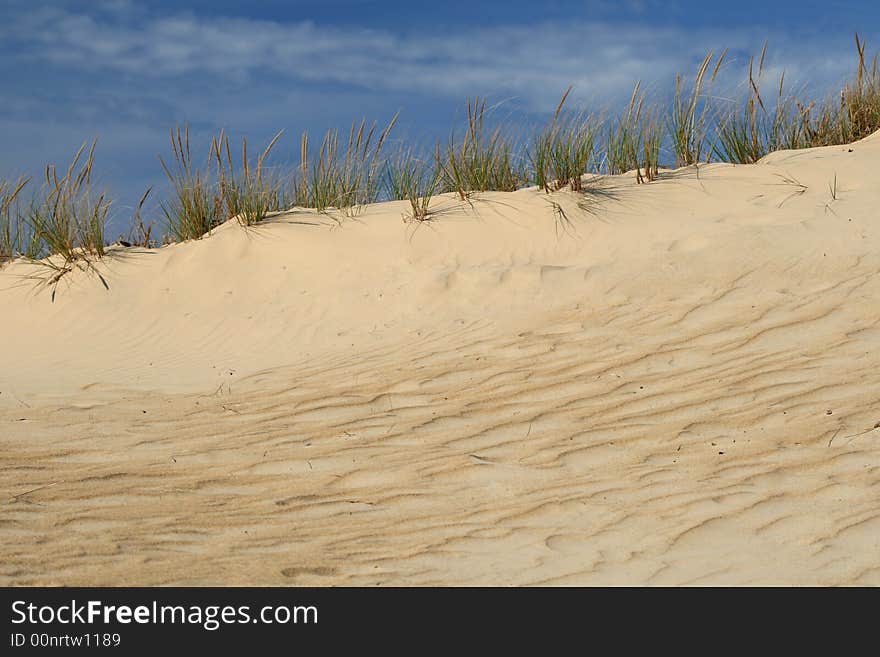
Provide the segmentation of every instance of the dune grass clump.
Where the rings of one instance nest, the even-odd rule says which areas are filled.
[[[284,131],[279,131],[270,141],[257,159],[255,164],[249,160],[246,139],[242,138],[242,150],[241,167],[237,171],[233,160],[229,137],[222,132],[217,138],[212,139],[211,151],[215,160],[218,178],[219,194],[223,204],[225,219],[236,217],[241,225],[250,226],[260,223],[272,212],[276,212],[282,210],[282,180],[264,169],[265,161]]]
[[[76,267],[97,272],[94,263],[105,255],[105,226],[111,202],[104,192],[95,193],[92,186],[92,177],[96,139],[86,151],[86,143],[78,150],[64,174],[60,175],[55,165],[46,165],[44,185],[15,219],[16,227],[13,238],[8,241],[15,244],[10,251],[12,255],[22,257],[51,270],[49,278],[40,280],[53,288],[52,297],[54,301],[55,288],[62,277]],[[105,286],[107,282],[98,274]]]
[[[395,157],[389,159],[386,164],[384,179],[384,187],[387,197],[392,200],[405,200],[410,202],[410,212],[404,219],[419,221],[427,220],[430,216],[429,207],[431,200],[438,190],[440,182],[437,171],[428,160],[418,157],[411,149],[401,149]]]
[[[608,174],[615,175],[635,170],[638,183],[649,182],[658,178],[660,151],[663,138],[663,128],[654,110],[645,105],[646,98],[640,89],[640,83],[636,83],[630,102],[620,117],[608,127],[605,144],[605,164]]]
[[[638,164],[639,142],[639,127],[641,108],[644,100],[639,98],[639,85],[637,84],[632,95],[631,100],[625,111],[614,121],[609,123],[606,132],[605,146],[604,150],[606,171],[611,175],[617,175],[635,169]]]
[[[574,192],[582,191],[583,175],[589,171],[594,164],[597,123],[591,116],[582,114],[571,116],[563,116],[563,107],[572,89],[570,86],[563,95],[556,109],[551,123],[535,137],[529,156],[536,184],[547,193],[560,189],[567,185]]]
[[[845,143],[855,141],[866,137],[880,129],[880,71],[877,54],[873,57],[870,67],[866,64],[865,45],[856,34],[856,43],[858,54],[858,65],[856,77],[854,83],[847,84],[842,93],[842,107],[843,127],[841,136]]]
[[[641,159],[637,164],[636,171],[638,183],[650,182],[656,180],[659,174],[661,145],[663,140],[663,126],[653,110],[643,110],[639,132],[641,136],[639,140]]]
[[[33,239],[33,233],[27,229],[27,224],[20,218],[18,201],[20,194],[29,181],[27,178],[21,178],[14,182],[0,179],[0,265],[22,254],[31,256],[36,255],[33,251],[36,245]]]
[[[742,107],[736,107],[721,115],[717,128],[717,140],[713,150],[721,160],[732,163],[754,163],[769,152],[774,142],[773,134],[774,130],[768,123],[768,113],[761,94],[759,84],[754,73],[754,60],[750,57],[748,73],[748,83],[746,99]],[[758,70],[758,79],[762,75],[766,45],[761,54]],[[782,82],[780,82],[778,101],[782,102]],[[779,103],[777,109],[777,118],[781,111]],[[776,120],[774,127],[780,123]]]
[[[780,76],[775,105],[768,106],[762,94],[761,85],[767,46],[765,42],[756,68],[752,57],[749,62],[746,99],[742,104],[727,111],[719,112],[714,153],[721,160],[734,163],[753,163],[769,153],[777,150],[846,144],[863,138],[880,129],[880,72],[876,55],[869,66],[866,60],[865,43],[856,35],[858,62],[854,79],[846,83],[837,100],[830,100],[818,105],[814,103],[802,103],[784,91],[785,73]]]
[[[37,255],[41,257],[60,255],[65,264],[105,256],[104,230],[111,202],[103,192],[95,194],[92,188],[92,177],[96,139],[87,150],[85,144],[78,150],[64,175],[60,176],[54,165],[47,165],[45,173],[45,185],[41,194],[31,202],[26,212],[26,220],[33,233],[33,239],[39,244]]]
[[[866,56],[866,44],[857,34],[855,38],[858,58],[857,69],[854,79],[847,82],[841,92],[838,100],[830,100],[818,109],[811,104],[803,110],[804,120],[804,129],[808,146],[822,146],[846,144],[866,137],[880,129],[880,67],[878,67],[878,55],[874,56],[869,66]]]
[[[713,104],[703,91],[714,84],[726,55],[726,50],[716,59],[710,78],[705,79],[715,54],[710,51],[702,61],[689,92],[685,89],[682,77],[677,74],[675,91],[669,124],[669,128],[672,144],[676,157],[677,166],[688,166],[700,163],[709,153],[708,138],[710,111]]]
[[[133,216],[129,233],[126,240],[119,242],[124,246],[134,246],[144,248],[155,248],[159,246],[159,242],[153,238],[153,222],[144,223],[142,215],[143,207],[152,191],[152,186],[146,190],[139,203]]]
[[[499,191],[513,191],[528,183],[530,176],[525,163],[519,155],[515,142],[500,126],[490,130],[486,125],[486,100],[477,98],[467,103],[467,127],[461,142],[457,141],[454,132],[445,148],[438,144],[436,154],[437,167],[443,191],[456,191],[462,200],[466,200],[470,192]]]
[[[172,187],[172,198],[159,204],[167,227],[172,238],[176,241],[199,239],[226,220],[223,195],[213,178],[208,167],[201,169],[194,164],[190,143],[189,126],[177,127],[171,131],[170,139],[173,157],[173,161],[168,165],[160,155],[160,164]]]
[[[152,223],[145,224],[140,214],[149,190],[140,201],[126,244],[153,248],[160,242],[198,239],[233,217],[244,227],[262,223],[270,214],[294,207],[353,215],[366,205],[384,198],[409,201],[408,220],[428,220],[432,199],[442,192],[455,192],[463,202],[482,191],[514,191],[534,182],[547,195],[565,188],[581,193],[580,208],[590,194],[610,196],[598,178],[584,178],[591,172],[615,175],[634,171],[637,183],[651,182],[659,176],[661,148],[673,157],[677,166],[692,166],[714,159],[734,163],[755,163],[771,151],[851,143],[880,130],[880,61],[868,57],[865,42],[856,34],[857,64],[855,74],[834,98],[818,103],[803,103],[785,88],[785,73],[779,76],[775,100],[764,91],[766,43],[758,58],[750,58],[744,95],[730,101],[712,94],[727,53],[707,53],[691,81],[676,75],[674,94],[668,106],[649,103],[637,82],[628,105],[618,114],[602,121],[589,114],[566,111],[571,87],[566,90],[548,124],[529,136],[518,135],[494,119],[486,100],[478,97],[467,102],[467,122],[462,133],[453,131],[446,143],[440,142],[428,158],[418,157],[405,145],[388,157],[388,138],[398,119],[396,114],[382,131],[362,120],[352,124],[347,137],[334,129],[326,132],[316,153],[312,151],[308,132],[302,134],[299,165],[286,177],[269,170],[267,161],[282,136],[278,132],[255,160],[249,157],[247,139],[242,139],[240,160],[234,160],[232,144],[223,131],[212,139],[205,161],[194,161],[187,124],[170,132],[172,158],[159,160],[172,192],[158,204],[168,232],[164,240],[154,239]],[[91,190],[95,142],[79,150],[65,173],[47,166],[44,185],[28,204],[22,199],[26,180],[0,182],[0,263],[18,257],[55,262],[65,271],[74,262],[88,262],[105,255],[104,229],[110,206],[108,198]],[[547,199],[561,217],[565,212],[552,197]]]
[[[347,141],[342,148],[338,130],[330,130],[325,134],[316,158],[311,160],[308,133],[303,133],[301,144],[301,162],[295,178],[293,190],[293,205],[310,208],[322,212],[332,209],[340,210],[349,215],[354,214],[365,205],[376,201],[380,190],[383,167],[383,149],[398,118],[397,114],[381,132],[377,133],[375,122],[367,129],[366,120],[351,125]]]
[[[775,106],[768,108],[761,93],[761,83],[767,46],[765,42],[755,71],[754,57],[749,60],[746,98],[744,103],[729,110],[720,112],[716,132],[716,141],[712,150],[718,158],[727,162],[745,164],[756,162],[765,155],[775,150],[801,148],[808,145],[804,128],[804,113],[801,105],[787,96],[784,90],[785,72],[780,75]]]
[[[283,180],[266,169],[265,162],[283,132],[277,132],[254,163],[249,157],[246,137],[242,139],[242,153],[240,166],[236,167],[229,137],[223,131],[211,139],[208,162],[203,168],[195,166],[190,145],[189,127],[172,130],[171,137],[173,163],[167,164],[160,156],[160,163],[172,186],[173,198],[161,204],[167,227],[176,242],[200,238],[228,219],[235,218],[244,226],[251,226],[261,222],[271,213],[283,209]],[[149,235],[142,234],[141,238],[149,240]]]

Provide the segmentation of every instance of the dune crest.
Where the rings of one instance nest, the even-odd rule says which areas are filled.
[[[0,580],[3,584],[880,584],[880,238],[879,133],[854,144],[774,153],[754,165],[713,164],[661,173],[658,181],[637,186],[632,175],[604,178],[584,209],[567,193],[547,195],[535,189],[478,195],[471,206],[445,194],[433,200],[434,219],[420,224],[402,222],[403,202],[375,204],[352,221],[296,210],[248,231],[229,221],[208,238],[154,250],[116,249],[99,265],[109,289],[85,271],[63,277],[54,300],[31,278],[40,268],[17,262],[0,270],[0,350],[0,429],[4,496]]]

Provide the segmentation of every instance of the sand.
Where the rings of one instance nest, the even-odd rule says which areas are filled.
[[[880,584],[880,133],[854,145],[775,153],[753,166],[715,164],[663,173],[659,181],[637,186],[632,175],[606,178],[585,212],[567,192],[548,197],[535,189],[476,195],[472,207],[449,194],[435,199],[433,220],[419,225],[404,222],[405,203],[376,203],[352,220],[296,210],[249,231],[229,222],[206,239],[150,251],[116,248],[100,266],[109,290],[93,275],[78,271],[61,279],[54,303],[35,266],[17,263],[0,270],[0,585],[479,585]]]

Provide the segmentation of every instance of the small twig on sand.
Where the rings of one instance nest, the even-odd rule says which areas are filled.
[[[829,447],[830,447],[834,439],[840,432],[842,428],[843,427],[838,427],[837,431],[835,432],[829,441],[828,446]]]
[[[860,432],[855,433],[844,437],[845,440],[850,440],[874,431],[880,428],[880,421],[873,426],[873,427]]]
[[[62,482],[54,482],[49,484],[40,486],[18,494],[11,497],[10,499],[16,501],[21,498],[32,493],[54,486]]]

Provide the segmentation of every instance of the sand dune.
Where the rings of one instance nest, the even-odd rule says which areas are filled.
[[[403,203],[376,204],[351,221],[296,210],[248,231],[231,222],[206,239],[149,251],[118,248],[101,266],[110,290],[82,271],[62,278],[55,300],[31,278],[40,269],[17,263],[0,270],[0,433],[3,505],[0,517],[0,584],[344,584],[348,585],[499,584],[880,584],[880,196],[880,133],[850,146],[775,153],[751,167],[717,164],[666,172],[656,182],[637,186],[632,176],[608,177],[585,212],[568,193],[548,196],[534,189],[479,195],[471,207],[450,195],[437,198],[435,218],[419,226],[402,222]]]

